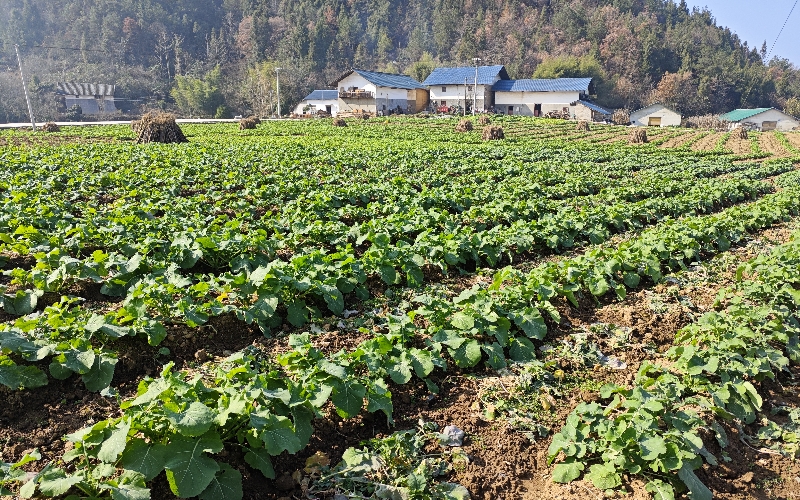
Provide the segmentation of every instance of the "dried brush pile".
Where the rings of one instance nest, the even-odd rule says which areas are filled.
[[[256,129],[261,122],[259,118],[254,116],[244,118],[239,121],[239,130],[249,130]]]
[[[59,126],[56,123],[52,122],[46,122],[41,128],[42,131],[47,132],[58,132],[61,130]]]
[[[473,130],[473,124],[471,120],[467,119],[463,119],[459,121],[460,122],[456,125],[455,130],[457,132],[469,132]]]
[[[720,115],[706,114],[708,115],[693,116],[686,119],[686,126],[690,128],[719,131],[727,131],[728,129],[729,122],[722,119]]]
[[[590,129],[589,122],[584,120],[581,120],[577,122],[576,127],[576,131],[590,132]]]
[[[643,128],[636,128],[631,130],[629,134],[628,141],[631,144],[641,144],[648,143],[647,131]]]
[[[740,127],[735,128],[732,133],[732,137],[744,140],[746,140],[750,137],[748,136],[748,132],[744,127],[738,126]]]
[[[131,123],[132,128],[137,137],[137,143],[183,143],[189,142],[176,122],[174,115],[167,113],[149,112],[140,119]]]
[[[626,109],[617,109],[612,115],[611,121],[617,125],[626,125],[630,124],[630,111]]]
[[[500,140],[505,138],[503,128],[499,126],[488,125],[483,128],[482,133],[482,140]]]
[[[340,118],[334,118],[332,121],[332,125],[336,127],[346,127],[347,125],[346,121],[344,119]]]
[[[484,126],[491,124],[491,121],[488,115],[481,115],[478,119],[478,121],[479,125]]]

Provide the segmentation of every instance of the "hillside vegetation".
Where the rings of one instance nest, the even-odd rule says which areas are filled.
[[[799,70],[787,60],[776,57],[766,62],[766,47],[750,47],[727,28],[716,25],[713,13],[666,0],[347,0],[195,0],[112,0],[47,2],[43,0],[0,0],[1,74],[0,122],[25,119],[13,45],[19,44],[33,88],[38,116],[45,118],[56,113],[51,95],[57,80],[116,83],[119,97],[144,100],[144,104],[175,103],[184,115],[227,115],[248,112],[267,114],[275,109],[275,67],[281,67],[281,98],[284,111],[311,89],[325,86],[350,67],[402,71],[422,79],[436,65],[471,64],[472,57],[481,57],[485,64],[505,64],[512,78],[592,75],[599,80],[597,101],[607,106],[633,108],[656,100],[677,106],[685,115],[724,112],[739,106],[796,107],[800,86]],[[134,109],[141,101],[122,105]]]

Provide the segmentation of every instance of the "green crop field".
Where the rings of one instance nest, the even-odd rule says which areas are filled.
[[[728,134],[680,129],[651,130],[649,144],[628,146],[626,127],[593,125],[590,132],[576,132],[574,122],[498,116],[507,139],[482,142],[481,131],[455,133],[456,119],[410,118],[348,120],[348,127],[333,127],[329,120],[267,122],[241,133],[235,124],[183,126],[188,145],[137,145],[129,127],[64,128],[58,134],[0,131],[0,494],[24,498],[403,499],[649,497],[660,499],[785,498],[799,472],[800,391],[795,384],[800,353],[800,175],[796,133],[756,134],[733,148]],[[731,469],[755,474],[749,481],[734,484],[723,480]]]

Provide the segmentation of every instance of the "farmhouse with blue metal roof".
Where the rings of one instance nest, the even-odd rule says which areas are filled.
[[[494,105],[494,95],[493,86],[499,81],[508,80],[509,77],[504,66],[499,65],[493,66],[482,66],[443,68],[436,68],[423,83],[429,90],[431,100],[436,109],[455,108],[470,111],[474,105],[478,111],[486,111]]]
[[[370,113],[374,114],[407,113],[415,113],[426,108],[428,103],[428,93],[424,85],[407,75],[376,72],[357,69],[352,69],[337,79],[335,85],[338,90],[338,101],[339,113]]]
[[[594,110],[579,102],[589,102],[585,100],[595,92],[592,78],[559,78],[557,79],[537,79],[501,80],[495,83],[493,87],[495,95],[495,109],[502,113],[512,115],[537,116],[556,116],[562,118],[576,118],[579,111],[586,114],[588,109],[587,119],[593,119],[598,122],[601,115],[607,114],[606,110],[598,107]]]
[[[297,115],[313,115],[322,112],[335,117],[338,113],[338,90],[314,90],[301,101],[296,107],[294,113]]]

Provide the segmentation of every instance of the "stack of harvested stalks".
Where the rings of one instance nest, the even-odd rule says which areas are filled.
[[[641,144],[648,143],[647,131],[643,128],[636,128],[631,130],[629,134],[628,142],[631,144]]]
[[[141,120],[131,122],[132,130],[136,133],[138,143],[182,143],[189,142],[176,122],[174,115],[167,113],[149,112],[143,116]]]
[[[578,120],[576,127],[576,131],[582,131],[589,132],[590,130],[589,122],[584,120],[580,120],[579,122]]]
[[[342,118],[334,118],[332,121],[332,125],[336,127],[346,127],[347,125],[346,121]]]
[[[482,135],[482,140],[499,140],[505,138],[503,128],[499,126],[488,125],[483,128]]]
[[[41,128],[42,131],[47,132],[59,132],[60,128],[56,123],[52,122],[46,122]]]
[[[630,122],[630,111],[626,109],[617,109],[612,115],[611,121],[617,125],[628,125]]]
[[[239,123],[239,130],[247,130],[256,129],[259,124],[261,123],[259,117],[251,116],[246,118],[241,119]]]
[[[722,119],[720,115],[706,114],[708,115],[697,116],[693,116],[686,119],[686,125],[690,128],[694,128],[704,130],[727,131],[730,122]]]
[[[746,129],[740,126],[740,127],[735,128],[732,133],[732,137],[744,140],[746,140],[749,138],[748,133]]]
[[[473,124],[471,120],[467,119],[461,119],[455,128],[456,133],[457,132],[469,132],[473,130]]]
[[[488,115],[482,115],[478,118],[478,122],[481,126],[485,126],[491,124],[491,121]]]

